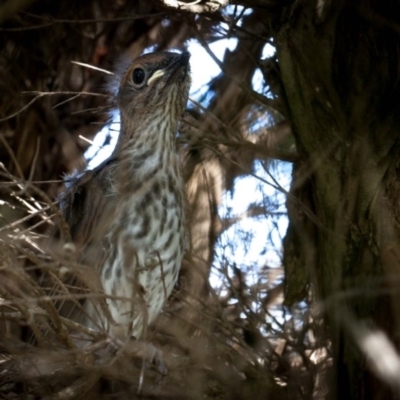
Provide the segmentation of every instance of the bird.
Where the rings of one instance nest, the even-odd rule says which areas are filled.
[[[68,225],[72,241],[81,255],[79,260],[94,272],[87,280],[95,287],[93,282],[96,281],[105,301],[96,300],[96,296],[88,296],[84,303],[82,316],[85,326],[92,329],[103,329],[113,338],[143,338],[148,327],[161,311],[177,281],[183,257],[188,248],[187,203],[184,184],[176,142],[179,122],[186,108],[191,82],[189,58],[191,53],[154,52],[139,56],[125,70],[120,79],[116,102],[120,115],[120,134],[115,148],[110,157],[94,169],[73,175],[66,179],[66,187],[59,199],[61,214]]]

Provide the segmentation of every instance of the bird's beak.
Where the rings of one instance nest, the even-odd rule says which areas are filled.
[[[179,60],[180,65],[185,66],[189,66],[189,60],[191,56],[192,55],[188,52],[183,52],[180,57],[180,62]]]

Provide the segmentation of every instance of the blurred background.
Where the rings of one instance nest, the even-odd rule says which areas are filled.
[[[393,1],[383,6],[375,0],[347,2],[274,0],[198,1],[152,0],[85,1],[4,0],[0,8],[0,398],[54,399],[101,398],[198,399],[378,399],[399,398],[400,386],[398,279],[399,267],[399,111],[399,4]],[[60,317],[52,304],[58,297],[73,298],[77,294],[64,286],[62,273],[75,265],[74,252],[48,238],[55,226],[63,226],[54,200],[63,189],[63,176],[93,168],[110,155],[119,134],[119,116],[115,106],[115,73],[121,64],[146,52],[163,50],[190,51],[193,82],[189,101],[176,138],[190,205],[191,252],[184,259],[178,284],[158,320],[151,326],[147,340],[162,351],[169,375],[163,378],[155,368],[133,362],[128,355],[110,356],[101,352],[105,338],[94,335],[92,350],[80,351],[72,343],[75,327]],[[46,291],[45,275],[60,283],[60,293],[52,298]]]

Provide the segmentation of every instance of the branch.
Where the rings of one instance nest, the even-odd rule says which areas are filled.
[[[107,95],[98,93],[86,92],[75,92],[71,91],[61,92],[48,92],[33,91],[29,92],[21,92],[24,94],[32,94],[37,95],[31,101],[16,112],[4,118],[0,119],[0,123],[6,121],[15,117],[21,113],[25,110],[31,105],[39,99],[46,96],[61,95],[73,95],[75,96],[71,99],[74,99],[83,95],[86,95],[102,97],[110,97]]]
[[[217,11],[223,7],[229,4],[229,0],[215,0],[207,1],[203,4],[200,4],[202,0],[197,0],[189,2],[180,1],[176,0],[160,0],[161,3],[170,8],[172,8],[193,13],[213,13]]]
[[[181,132],[191,132],[188,136],[197,137],[192,128],[198,131],[201,130],[202,135],[196,139],[213,144],[219,145],[220,144],[238,150],[240,154],[237,156],[242,160],[247,159],[255,160],[259,154],[264,158],[270,158],[293,163],[298,160],[298,154],[296,150],[285,150],[287,141],[292,137],[292,131],[288,121],[283,121],[271,127],[265,129],[261,134],[253,135],[248,135],[245,139],[238,135],[234,136],[239,140],[229,140],[213,134],[208,134],[202,130],[196,119],[191,114],[187,113],[182,121],[182,125],[180,129]],[[189,98],[189,100],[216,121],[222,127],[228,131],[232,131],[232,127],[229,126],[222,121],[212,112],[193,99]]]

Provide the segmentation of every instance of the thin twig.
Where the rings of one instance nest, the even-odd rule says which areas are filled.
[[[93,66],[89,64],[75,61],[71,61],[71,63],[81,66],[91,69],[101,72],[105,73],[106,74],[113,75],[115,74],[107,70],[99,68],[100,67]]]

